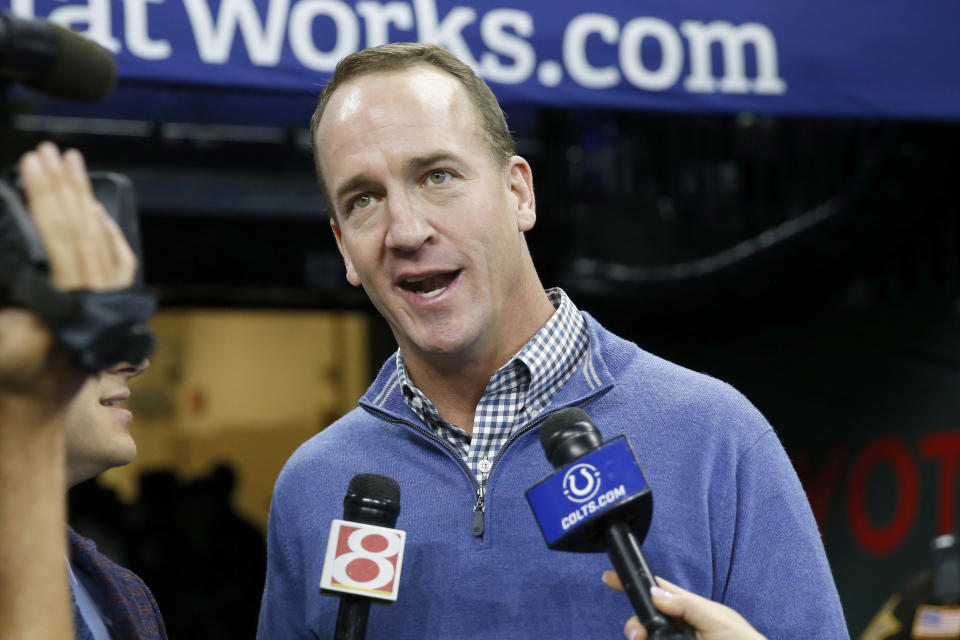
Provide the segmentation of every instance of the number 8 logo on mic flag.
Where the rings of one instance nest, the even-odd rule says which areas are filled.
[[[343,520],[333,520],[331,526],[319,589],[336,591],[374,598],[395,601],[397,596],[405,537],[405,531]]]

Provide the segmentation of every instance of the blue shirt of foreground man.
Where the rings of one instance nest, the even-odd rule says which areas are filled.
[[[277,480],[270,516],[267,577],[257,636],[266,639],[331,637],[339,601],[317,595],[330,521],[343,515],[342,495],[354,473],[373,472],[397,478],[403,495],[398,527],[408,531],[399,596],[394,606],[372,608],[367,638],[618,638],[632,612],[626,597],[600,584],[607,556],[549,551],[523,493],[552,470],[538,442],[538,426],[550,410],[582,405],[607,439],[624,432],[634,445],[655,497],[655,514],[643,551],[656,575],[733,608],[770,639],[845,638],[847,633],[837,593],[808,502],[776,435],[758,411],[730,386],[664,361],[609,333],[557,290],[544,292],[523,237],[536,221],[531,166],[516,154],[500,108],[488,87],[454,56],[430,44],[401,44],[365,50],[343,59],[321,98],[313,123],[317,170],[334,214],[331,223],[351,285],[362,286],[389,324],[399,345],[356,409],[298,448]]]

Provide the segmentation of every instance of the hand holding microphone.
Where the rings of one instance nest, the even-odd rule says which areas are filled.
[[[320,590],[328,595],[339,595],[340,601],[334,636],[335,640],[362,640],[365,636],[371,601],[389,604],[397,599],[405,537],[405,531],[393,529],[400,511],[400,491],[398,483],[391,477],[368,473],[355,475],[349,484],[344,500],[344,519],[332,522],[321,578]]]
[[[645,628],[650,640],[694,640],[695,632],[684,624],[666,617],[654,606],[649,591],[656,583],[640,549],[652,517],[652,496],[629,442],[622,436],[603,443],[598,430],[585,412],[578,408],[568,408],[553,412],[540,427],[540,440],[547,458],[558,470],[527,491],[527,498],[550,549],[573,551],[607,551],[640,622]]]
[[[653,602],[661,612],[682,620],[695,629],[700,640],[766,640],[765,636],[756,631],[739,613],[724,605],[707,599],[686,590],[661,578],[656,578],[659,585],[651,590]],[[628,640],[647,640],[648,635],[636,616],[625,623],[624,634]],[[614,571],[604,571],[603,581],[609,586],[619,591],[624,591],[620,579]]]

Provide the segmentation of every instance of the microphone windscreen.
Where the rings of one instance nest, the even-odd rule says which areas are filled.
[[[356,474],[349,483],[347,493],[387,502],[400,502],[400,488],[396,480],[387,476],[369,473]]]
[[[599,432],[587,413],[578,407],[569,407],[552,412],[545,420],[539,431],[541,445],[548,460],[554,467],[558,467],[598,447],[603,442]]]
[[[344,500],[344,519],[387,527],[394,527],[400,511],[400,489],[398,483],[392,478],[378,474],[362,473],[354,476],[348,486]]]
[[[58,47],[50,67],[25,83],[34,89],[60,97],[81,101],[97,101],[110,94],[116,83],[116,63],[111,53],[95,42],[68,29],[56,24],[48,23],[54,34]]]

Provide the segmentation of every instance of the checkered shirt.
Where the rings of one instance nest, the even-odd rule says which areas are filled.
[[[472,436],[441,417],[433,403],[409,379],[401,353],[397,353],[397,370],[405,402],[438,436],[451,444],[461,455],[481,486],[485,486],[491,466],[497,453],[516,428],[533,419],[548,406],[553,397],[573,374],[587,351],[588,337],[584,320],[573,303],[561,289],[555,288],[546,292],[556,311],[527,344],[492,376],[476,409]]]

